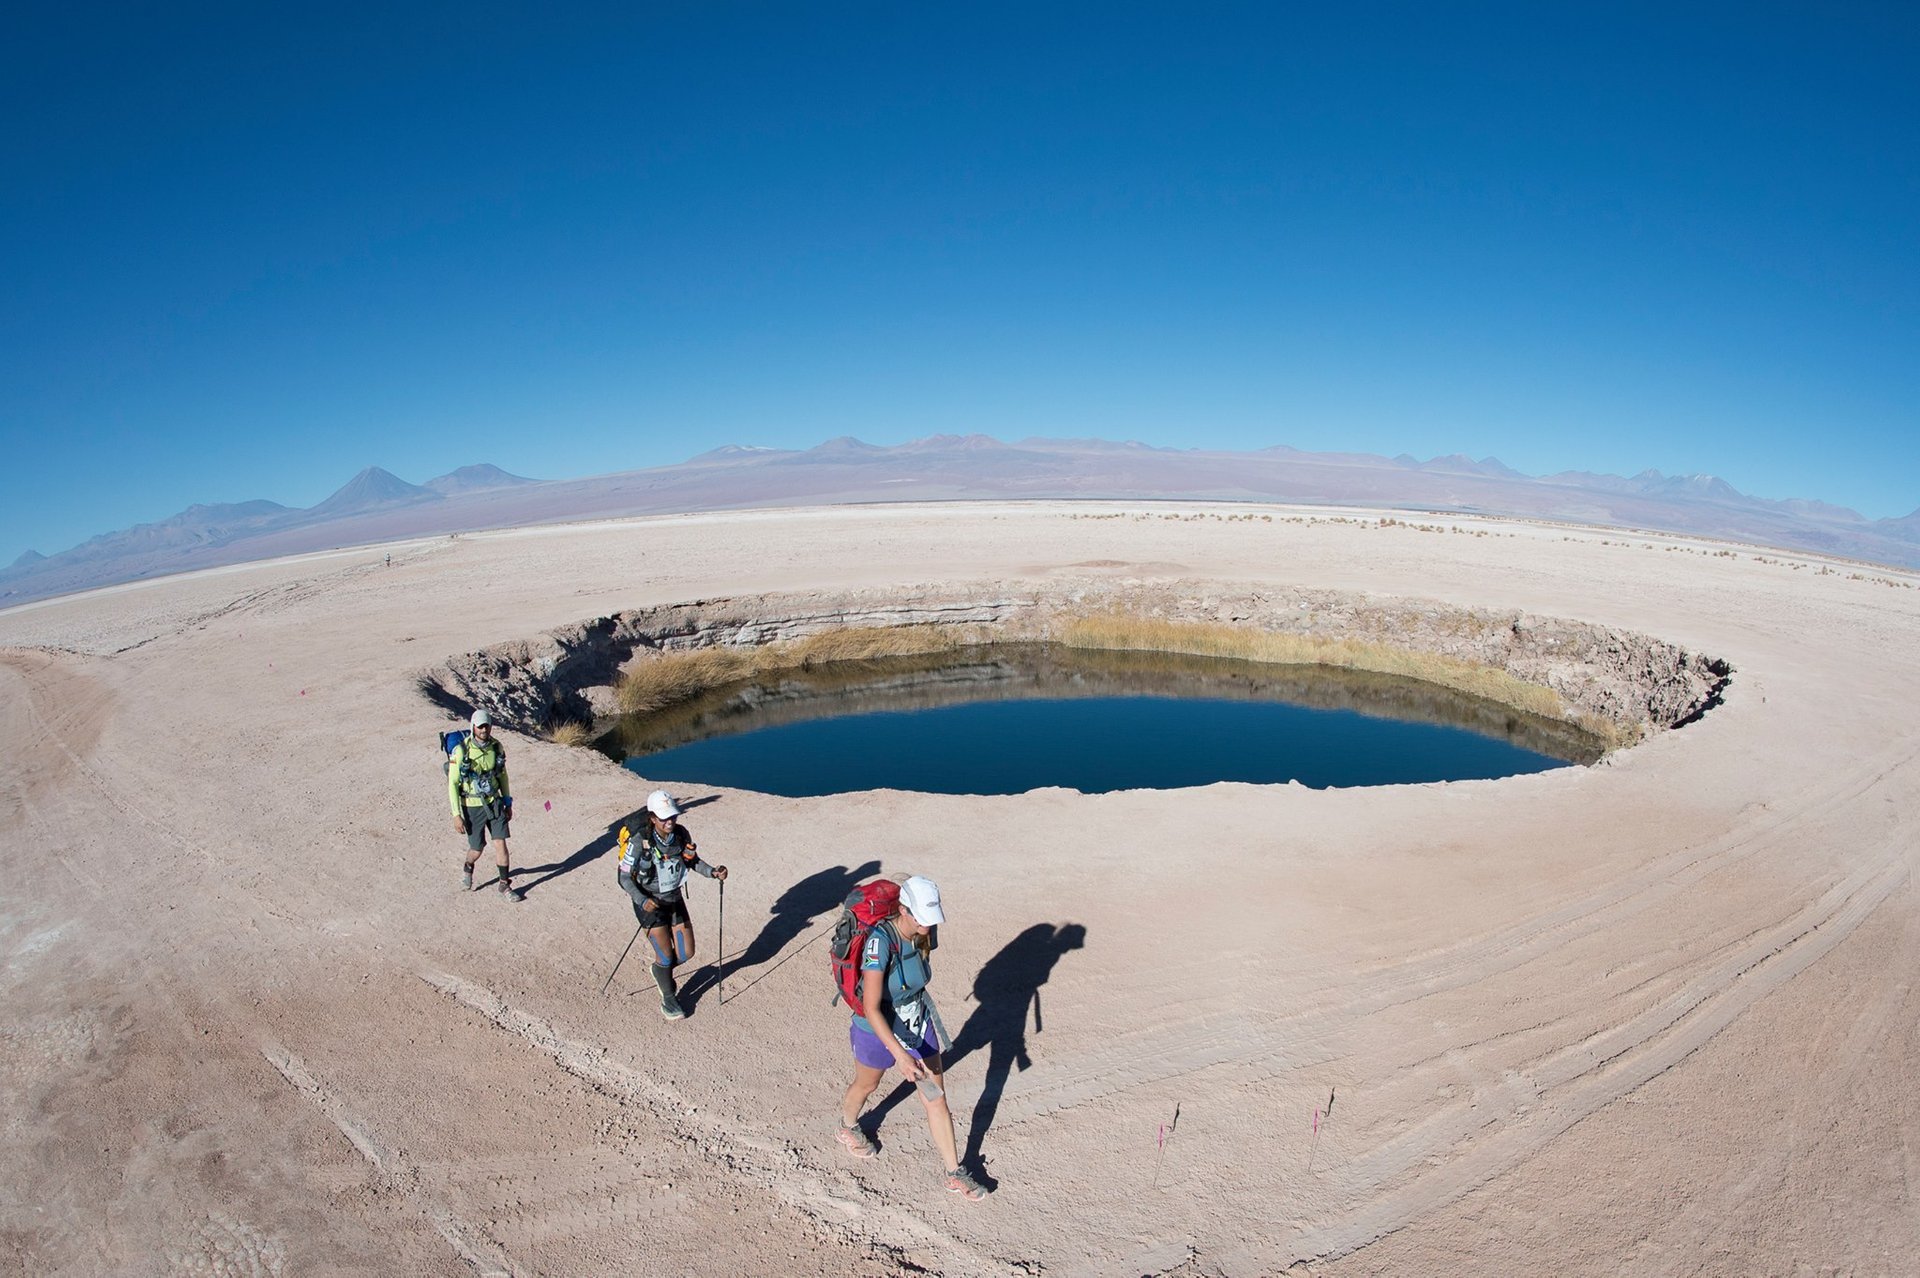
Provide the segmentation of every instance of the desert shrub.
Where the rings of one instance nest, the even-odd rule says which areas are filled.
[[[576,720],[556,721],[548,727],[546,734],[547,740],[562,746],[583,746],[591,740],[592,732],[589,725]]]
[[[657,709],[686,699],[709,687],[747,677],[754,670],[754,650],[715,647],[681,652],[670,652],[633,666],[622,674],[615,685],[615,700],[621,712],[634,713]]]
[[[950,630],[928,624],[889,627],[854,627],[829,630],[782,645],[774,645],[765,650],[770,661],[764,668],[809,666],[837,661],[920,655],[949,651],[961,645],[961,637]]]

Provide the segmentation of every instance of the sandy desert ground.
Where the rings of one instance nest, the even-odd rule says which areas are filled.
[[[1272,523],[1219,519],[1234,507],[1040,504],[832,509],[676,517],[437,539],[210,572],[0,612],[0,831],[7,879],[0,897],[0,1274],[361,1274],[1750,1274],[1913,1273],[1920,1250],[1919,905],[1912,878],[1920,797],[1920,590],[1911,574],[1663,537],[1469,520],[1478,537],[1275,511]],[[462,892],[432,735],[446,717],[419,695],[414,674],[451,655],[642,604],[742,593],[949,582],[1063,580],[1086,575],[1315,586],[1523,610],[1642,631],[1731,661],[1725,705],[1592,767],[1490,782],[1335,791],[1222,784],[1197,790],[972,798],[879,792],[803,801],[698,789],[687,821],[711,859],[728,865],[726,1003],[696,976],[687,1022],[662,1022],[641,961],[600,989],[633,924],[605,850],[647,786],[595,754],[510,735],[525,904]],[[998,1189],[979,1205],[946,1195],[914,1100],[886,1112],[880,1159],[856,1164],[831,1139],[847,1068],[844,1015],[828,1007],[821,895],[876,869],[934,875],[949,903],[934,983],[961,1044],[948,1076],[961,1133]],[[717,899],[703,879],[692,906],[710,959]]]

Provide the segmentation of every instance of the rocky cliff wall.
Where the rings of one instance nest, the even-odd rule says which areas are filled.
[[[1054,628],[1075,617],[1117,612],[1165,621],[1217,623],[1319,639],[1353,639],[1489,666],[1558,693],[1570,718],[1604,722],[1623,739],[1686,723],[1717,702],[1731,672],[1725,663],[1652,637],[1581,622],[1514,612],[1459,608],[1431,601],[1316,590],[1237,589],[1209,582],[1127,587],[1089,582],[1020,589],[976,585],[701,599],[628,611],[562,627],[541,636],[453,657],[422,675],[422,687],[447,706],[484,706],[504,725],[534,734],[559,721],[588,721],[611,711],[613,684],[627,667],[673,652],[719,645],[759,646],[849,627],[936,626],[962,629],[970,641],[1047,639]]]

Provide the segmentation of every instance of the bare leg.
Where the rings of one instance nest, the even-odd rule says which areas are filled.
[[[942,1158],[945,1169],[951,1171],[960,1167],[952,1118],[945,1094],[942,1071],[937,1064],[939,1057],[931,1057],[927,1062],[934,1083],[941,1085],[941,1096],[930,1099],[923,1093],[918,1093],[927,1111],[930,1134]]]
[[[883,1077],[885,1070],[856,1063],[854,1079],[844,1096],[842,1113],[843,1125],[850,1127],[855,1126],[864,1105]]]
[[[676,924],[673,930],[673,941],[675,948],[676,961],[679,965],[688,963],[694,955],[696,945],[694,933],[691,923]]]

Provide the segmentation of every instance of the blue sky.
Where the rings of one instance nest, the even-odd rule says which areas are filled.
[[[1821,497],[1881,518],[1920,507],[1920,10],[1887,6],[997,5],[742,5],[706,1],[551,13],[487,4],[297,11],[278,6],[32,6],[11,16],[0,58],[0,428],[6,437],[0,563],[207,501],[315,502],[369,463],[417,482],[474,461],[548,479],[675,462],[725,442],[804,448],[839,433],[890,444],[938,432],[1131,438],[1164,445],[1494,455],[1524,471],[1711,472],[1760,497]]]

